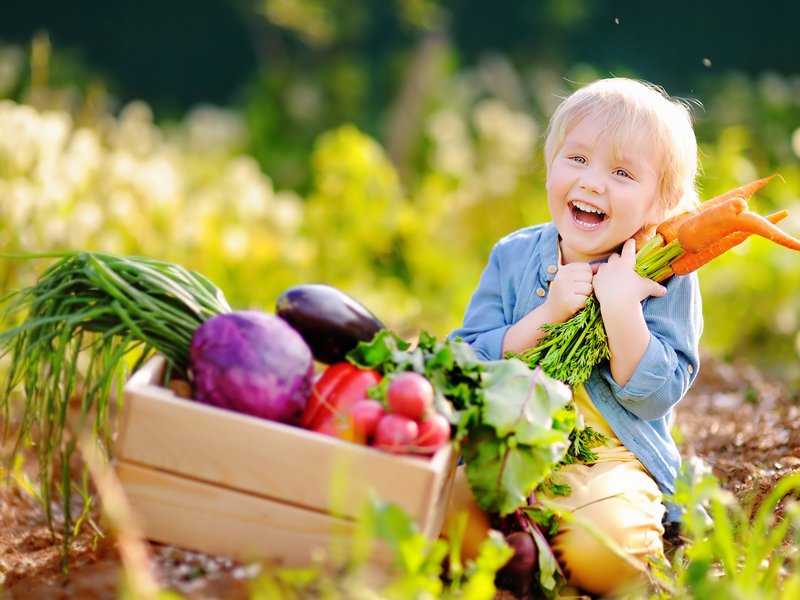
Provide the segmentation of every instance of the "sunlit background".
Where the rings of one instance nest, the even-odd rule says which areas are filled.
[[[546,118],[558,100],[581,83],[612,74],[646,79],[693,103],[702,155],[701,196],[707,197],[773,172],[781,175],[750,203],[758,213],[785,208],[793,213],[780,226],[800,237],[800,55],[796,44],[800,5],[790,1],[771,3],[769,10],[738,0],[719,3],[555,0],[205,0],[76,1],[16,0],[2,11],[0,36],[0,253],[79,249],[143,255],[178,262],[205,274],[224,290],[232,306],[272,310],[277,296],[290,285],[318,280],[338,286],[371,308],[387,325],[411,339],[423,329],[441,337],[457,326],[494,241],[515,228],[546,219],[541,148]],[[704,350],[723,359],[751,363],[786,381],[800,383],[800,256],[756,238],[701,271],[706,321]],[[0,292],[29,284],[46,263],[1,260]]]

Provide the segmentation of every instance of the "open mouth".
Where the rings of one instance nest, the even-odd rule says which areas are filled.
[[[588,228],[593,228],[597,227],[605,221],[607,217],[606,213],[595,207],[580,201],[575,200],[570,203],[570,207],[574,220],[579,224]]]

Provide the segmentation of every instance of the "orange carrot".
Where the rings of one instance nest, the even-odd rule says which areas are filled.
[[[765,186],[772,179],[777,175],[774,174],[767,177],[751,182],[730,190],[720,195],[706,201],[701,204],[701,209],[708,208],[726,201],[732,198],[741,198],[748,201],[754,194]]]
[[[663,236],[666,244],[676,239],[679,227],[687,220],[703,211],[733,198],[741,198],[747,201],[754,194],[761,189],[772,179],[777,175],[774,174],[769,176],[743,185],[725,192],[704,202],[690,210],[671,217],[660,224],[657,229],[657,233]]]
[[[747,202],[743,199],[738,197],[729,199],[723,202],[710,207],[693,216],[682,223],[678,229],[677,238],[681,246],[687,251],[699,251],[716,243],[728,235],[740,230],[736,218],[747,209]]]
[[[693,210],[678,214],[662,222],[657,228],[656,233],[662,236],[666,245],[677,238],[677,233],[679,228],[687,219],[699,214],[699,209],[693,209]]]
[[[678,230],[685,221],[700,213],[699,207],[676,215],[662,222],[657,228],[656,233],[662,236],[666,245],[676,239]]]
[[[800,241],[782,230],[760,215],[747,211],[738,215],[734,220],[738,231],[751,233],[762,237],[785,247],[796,251],[800,251]]]
[[[694,271],[746,240],[752,234],[749,232],[740,231],[727,236],[715,244],[696,252],[687,252],[672,264],[673,275],[685,275]],[[775,224],[785,218],[789,214],[787,210],[782,210],[764,217],[770,222]]]

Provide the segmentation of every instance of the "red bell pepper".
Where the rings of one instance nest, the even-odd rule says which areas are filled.
[[[325,403],[327,397],[335,387],[345,376],[354,372],[358,367],[348,362],[340,362],[329,366],[314,383],[311,396],[301,416],[300,423],[302,427],[310,429],[318,414]]]
[[[377,371],[360,368],[348,362],[340,362],[328,367],[313,386],[311,398],[301,418],[301,425],[311,430],[329,433],[335,430],[333,426],[336,420],[345,416],[350,406],[357,401],[367,397],[367,390],[380,382],[381,376]]]

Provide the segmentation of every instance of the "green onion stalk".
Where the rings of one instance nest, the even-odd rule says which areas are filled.
[[[64,561],[70,537],[77,533],[91,497],[84,488],[84,510],[74,524],[71,512],[71,460],[80,432],[92,413],[94,440],[108,446],[108,416],[108,399],[115,393],[119,401],[126,375],[157,352],[165,357],[170,373],[184,374],[188,368],[190,344],[194,330],[211,316],[232,311],[221,291],[202,275],[171,263],[139,257],[125,257],[93,252],[63,252],[39,254],[0,254],[0,258],[15,260],[58,258],[31,286],[11,292],[0,299],[5,309],[3,322],[12,326],[0,333],[0,357],[8,362],[2,376],[3,442],[10,437],[10,415],[15,392],[22,391],[22,416],[15,430],[11,459],[18,457],[22,448],[34,442],[38,451],[40,498],[55,536],[51,503],[53,485],[59,480],[65,513],[63,527]],[[53,473],[55,463],[60,465],[60,478]]]
[[[586,381],[596,365],[610,357],[607,337],[601,316],[600,307],[594,294],[591,294],[584,307],[563,323],[546,324],[542,328],[547,334],[535,347],[514,355],[531,367],[540,366],[546,374],[567,384],[574,387]],[[643,276],[659,282],[673,274],[671,265],[686,252],[676,239],[665,245],[662,235],[656,234],[637,252],[635,266],[636,271]]]

